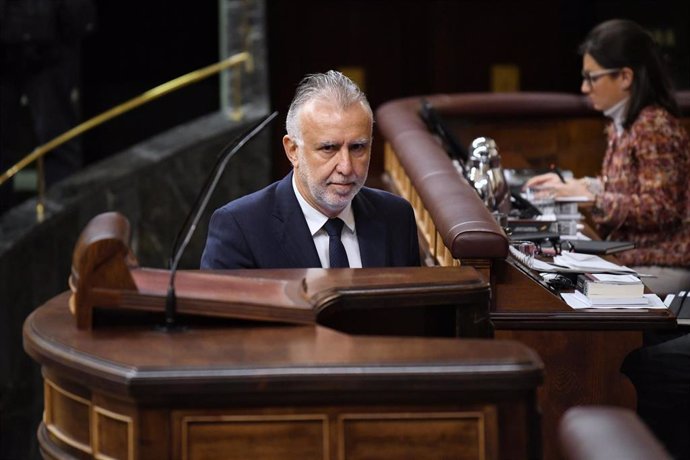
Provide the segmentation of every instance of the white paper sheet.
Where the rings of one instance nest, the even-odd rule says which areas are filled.
[[[561,296],[568,305],[574,309],[586,309],[609,310],[636,310],[659,309],[667,308],[666,306],[656,294],[644,294],[644,298],[646,299],[646,304],[620,304],[614,305],[610,304],[594,305],[587,301],[587,298],[581,294],[575,292],[573,293],[561,293]]]

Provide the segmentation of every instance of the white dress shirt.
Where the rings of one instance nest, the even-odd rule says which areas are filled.
[[[303,213],[312,236],[322,267],[326,268],[330,268],[329,251],[329,237],[323,226],[329,218],[313,207],[306,201],[297,188],[295,176],[293,173],[292,182],[293,190]],[[362,268],[360,250],[357,238],[354,216],[350,202],[347,206],[337,217],[343,220],[344,224],[341,239],[347,254],[350,268]]]

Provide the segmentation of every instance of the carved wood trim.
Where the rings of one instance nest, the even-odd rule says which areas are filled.
[[[288,414],[284,415],[278,414],[256,415],[224,415],[186,415],[181,417],[180,424],[180,447],[182,460],[189,460],[190,444],[190,429],[193,424],[198,423],[209,423],[230,424],[253,423],[288,422],[300,422],[309,421],[320,422],[322,426],[322,435],[323,460],[330,459],[329,418],[327,414]]]
[[[90,455],[93,454],[92,445],[76,440],[74,434],[64,431],[62,427],[58,425],[55,412],[56,398],[54,393],[58,393],[60,397],[63,397],[73,403],[83,405],[89,417],[89,427],[91,423],[91,401],[75,394],[62,388],[48,378],[44,378],[44,423],[48,432],[64,443],[75,449]]]
[[[358,413],[344,413],[337,416],[338,460],[347,460],[346,440],[346,426],[348,422],[359,421],[411,421],[415,420],[421,422],[433,420],[464,420],[473,419],[477,421],[478,435],[477,440],[478,460],[492,460],[496,458],[489,447],[487,450],[487,442],[491,436],[486,432],[489,431],[488,423],[495,423],[490,414],[496,409],[488,406],[480,410],[466,410],[445,412],[441,411],[435,412],[413,412],[380,412]],[[453,452],[448,452],[448,456],[453,456]]]
[[[93,413],[91,429],[92,438],[92,442],[95,458],[101,460],[114,460],[121,457],[113,457],[101,452],[102,445],[99,437],[100,429],[100,421],[101,417],[126,424],[127,438],[125,442],[127,453],[127,460],[133,460],[135,457],[135,425],[133,417],[115,412],[98,406],[93,406]]]

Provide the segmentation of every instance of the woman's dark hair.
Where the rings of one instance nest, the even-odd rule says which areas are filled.
[[[630,127],[644,107],[651,105],[659,105],[675,116],[679,116],[680,112],[672,89],[672,85],[658,47],[649,33],[633,21],[621,19],[615,19],[601,23],[589,32],[579,49],[581,55],[590,54],[603,68],[617,68],[630,67],[634,72],[629,105],[627,114],[623,124],[626,129]]]

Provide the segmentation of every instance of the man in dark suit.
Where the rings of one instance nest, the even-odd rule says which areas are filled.
[[[300,83],[288,112],[283,146],[294,170],[281,180],[259,191],[235,200],[216,210],[211,218],[207,240],[200,268],[276,268],[420,266],[420,260],[416,224],[411,206],[407,201],[392,194],[363,186],[367,177],[372,144],[373,114],[365,95],[353,82],[339,72],[331,71],[308,76]]]

